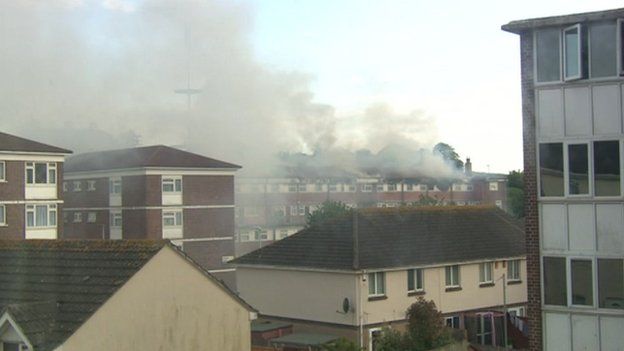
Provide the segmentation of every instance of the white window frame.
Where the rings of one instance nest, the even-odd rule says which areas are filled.
[[[386,291],[385,272],[372,272],[368,274],[368,285],[369,283],[368,297],[380,297],[386,295]],[[371,283],[374,291],[371,295],[370,290]],[[379,284],[380,279],[384,283]]]
[[[117,195],[122,193],[122,180],[120,179],[110,179],[109,182],[109,194],[112,194]]]
[[[298,205],[298,215],[301,216],[305,216],[307,214],[306,207],[305,205]]]
[[[121,228],[123,225],[123,217],[122,212],[111,212],[110,215],[110,227],[113,228]],[[119,224],[117,226],[116,222],[117,218],[119,220]]]
[[[65,180],[62,184],[62,188],[63,192],[67,192],[68,190],[68,184]]]
[[[163,177],[162,180],[161,188],[163,193],[169,193],[167,194],[178,193],[182,193],[183,186],[182,181],[182,177]],[[164,188],[171,186],[171,190],[167,190]]]
[[[57,225],[57,204],[34,204],[32,205],[26,205],[25,207],[26,219],[25,217],[26,228],[55,228]],[[43,207],[46,206],[46,221],[45,225],[41,225],[37,221],[37,207]],[[33,217],[33,225],[28,225],[28,220],[29,212]]]
[[[97,220],[97,213],[95,212],[88,212],[87,215],[87,223],[95,223]]]
[[[73,185],[72,190],[75,192],[80,192],[82,189],[81,185],[81,181],[73,181]]]
[[[163,227],[169,228],[174,227],[181,227],[183,224],[183,211],[181,210],[163,210],[162,215],[162,219]],[[169,220],[173,220],[173,224],[167,224],[166,221]]]
[[[297,187],[298,192],[307,192],[307,184],[298,184]]]
[[[445,266],[445,287],[448,288],[457,288],[461,287],[461,266],[459,265],[448,265],[450,266]],[[457,276],[455,277],[453,273],[454,271],[453,267],[457,267]],[[451,278],[449,283],[446,278],[446,277],[447,275]]]
[[[520,281],[521,279],[521,260],[509,260],[511,261],[507,261],[507,281],[510,282]]]
[[[458,315],[453,315],[455,316],[450,316],[444,317],[445,325],[450,327],[451,328],[459,329],[460,327],[460,319]],[[455,327],[455,322],[454,324],[455,319],[457,319],[457,324]],[[449,322],[450,320],[450,324]]]
[[[563,51],[561,56],[563,61],[562,74],[564,81],[568,81],[581,79],[583,76],[583,64],[582,60],[583,54],[583,49],[582,45],[583,41],[581,28],[581,24],[576,24],[571,26],[564,28],[561,35],[561,40],[563,47]],[[567,77],[567,63],[566,36],[566,32],[571,31],[576,30],[578,34],[577,44],[578,46],[578,65],[579,67],[577,75]]]
[[[408,281],[407,288],[408,293],[413,292],[423,292],[424,290],[424,269],[422,268],[415,268],[407,270],[408,277]],[[412,276],[412,280],[413,278],[414,285],[413,289],[410,289],[409,284],[409,277],[410,273]],[[418,272],[420,272],[420,279],[418,279],[419,275],[418,276]]]
[[[5,226],[7,225],[6,216],[6,206],[3,204],[1,204],[0,207],[0,226]]]
[[[0,161],[0,182],[6,182],[6,162],[4,161]]]
[[[492,191],[498,191],[499,187],[498,186],[498,182],[494,182],[496,181],[492,182],[489,182],[489,190]]]
[[[368,331],[369,342],[368,343],[368,350],[370,351],[374,351],[373,346],[373,334],[378,333],[380,333],[383,337],[383,328],[379,327],[374,327],[376,328],[370,328]]]
[[[73,222],[76,223],[82,223],[83,219],[82,214],[82,212],[74,212],[73,215]]]
[[[56,184],[57,176],[58,176],[57,171],[57,167],[56,162],[26,162],[25,171],[25,183],[28,185],[45,185]],[[46,182],[36,182],[36,166],[41,164],[45,165],[46,169],[45,173],[46,175]],[[29,181],[28,176],[29,171],[32,172],[32,182]]]
[[[377,184],[375,188],[376,190],[376,192],[384,192],[384,184]]]
[[[363,184],[361,190],[362,188],[362,192],[371,192],[373,191],[373,187],[372,184]]]
[[[493,262],[485,262],[479,264],[479,283],[480,285],[487,284],[492,284],[493,282]]]
[[[288,184],[288,192],[294,193],[297,192],[297,184],[291,183],[292,184]]]
[[[96,181],[94,180],[88,180],[87,183],[87,191],[94,191],[96,190],[95,183],[96,185]]]

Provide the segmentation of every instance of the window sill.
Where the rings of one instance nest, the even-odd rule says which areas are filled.
[[[460,291],[462,290],[462,287],[461,286],[458,286],[454,287],[446,287],[445,292],[449,292]]]
[[[379,296],[370,296],[368,297],[368,301],[375,301],[386,300],[387,298],[387,296],[385,295],[381,295]]]
[[[419,290],[421,291],[409,291],[407,295],[410,296],[422,296],[426,294],[424,290]]]
[[[485,283],[480,283],[479,286],[480,288],[484,288],[491,287],[495,286],[495,283],[491,282],[483,282]]]
[[[507,285],[514,285],[521,284],[522,282],[522,280],[509,280],[508,282],[507,280]]]

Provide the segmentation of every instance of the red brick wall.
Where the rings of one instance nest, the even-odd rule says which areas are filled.
[[[162,239],[161,210],[143,210],[123,210],[122,212],[123,226],[122,227],[123,239]]]
[[[68,210],[70,211],[66,211],[68,221],[63,224],[64,228],[63,230],[59,232],[59,238],[68,239],[96,239],[109,238],[109,210],[75,211]],[[73,222],[74,214],[77,212],[82,213],[83,222],[77,223]],[[96,221],[92,223],[87,222],[89,212],[96,212]],[[62,220],[58,223],[63,223],[63,218]]]
[[[124,207],[131,206],[158,206],[162,204],[161,189],[161,177],[157,175],[150,175],[148,176],[126,176],[122,178],[122,204]]]
[[[212,241],[201,241],[183,242],[183,250],[195,261],[206,269],[215,269],[230,268],[222,263],[222,256],[234,256],[234,240],[216,240]]]
[[[234,176],[183,176],[183,203],[186,205],[234,205]]]
[[[86,178],[84,179],[67,181],[67,187],[68,191],[64,193],[65,208],[105,207],[109,207],[109,189],[108,178]],[[81,181],[81,191],[73,191],[73,185],[74,181]],[[88,191],[88,181],[95,181],[95,191]],[[62,185],[58,187],[62,194]]]
[[[0,182],[0,199],[7,200],[23,200],[25,196],[25,163],[22,161],[5,161],[5,172],[6,182]]]
[[[21,204],[5,204],[6,220],[7,226],[0,226],[0,239],[24,239],[25,229],[25,205]]]
[[[184,238],[201,238],[212,237],[233,236],[235,231],[234,222],[234,208],[210,208],[208,209],[184,209],[183,215],[184,229]]]

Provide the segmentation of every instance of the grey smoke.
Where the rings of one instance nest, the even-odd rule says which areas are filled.
[[[373,106],[359,114],[337,117],[331,104],[316,102],[310,88],[311,76],[304,73],[275,71],[262,66],[254,59],[250,36],[253,25],[253,9],[244,3],[225,1],[183,1],[149,0],[137,2],[118,0],[89,1],[73,0],[41,1],[28,0],[19,2],[5,1],[0,4],[0,85],[0,129],[82,152],[162,143],[181,147],[210,156],[241,164],[249,171],[264,171],[275,164],[275,155],[282,151],[324,154],[325,162],[349,166],[354,150],[369,149],[376,154],[390,143],[403,146],[405,163],[413,163],[437,173],[450,171],[434,156],[418,156],[415,160],[413,151],[431,147],[437,138],[435,120],[423,112],[401,114],[382,104]],[[203,91],[194,97],[189,111],[185,95],[175,94],[173,90],[186,88],[187,84]]]

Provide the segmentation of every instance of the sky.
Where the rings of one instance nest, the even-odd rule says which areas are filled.
[[[400,114],[419,110],[435,120],[439,140],[451,144],[462,157],[471,157],[474,168],[482,171],[503,172],[522,168],[522,141],[519,42],[518,36],[501,30],[500,26],[513,20],[616,8],[623,6],[620,1],[530,0],[517,2],[505,1],[408,1],[324,0],[304,1],[284,0],[278,1],[254,0],[255,16],[252,38],[255,53],[260,61],[276,69],[303,71],[313,76],[311,87],[315,100],[332,104],[339,119],[347,120],[372,104],[385,103]]]
[[[438,141],[450,144],[462,158],[471,157],[474,170],[505,173],[522,168],[519,38],[499,28],[512,20],[615,8],[622,5],[614,0],[528,0],[520,2],[489,1],[245,0],[0,0],[0,125],[0,130],[70,149],[77,153],[142,145],[166,144],[242,165],[244,170],[264,171],[276,162],[275,155],[283,151],[323,154],[323,162],[340,166],[353,162],[354,152],[364,148],[376,153],[391,144],[403,145],[403,160],[414,160],[417,150],[430,150]],[[187,98],[174,91],[188,86],[201,90],[187,106]],[[422,161],[419,167],[438,172],[436,163]]]

